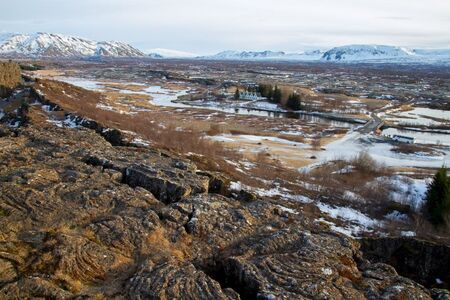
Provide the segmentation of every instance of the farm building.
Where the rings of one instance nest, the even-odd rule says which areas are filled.
[[[394,141],[402,143],[413,144],[415,143],[415,138],[407,136],[397,135],[393,135],[392,138]]]
[[[263,100],[267,98],[263,97],[262,97],[260,93],[252,92],[240,92],[239,95],[239,99],[242,100],[250,100],[254,101],[259,100]]]

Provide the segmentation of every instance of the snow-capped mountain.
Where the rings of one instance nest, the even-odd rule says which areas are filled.
[[[157,59],[161,59],[165,58],[161,55],[157,53],[150,53],[146,55],[150,58]]]
[[[357,61],[380,60],[386,60],[397,59],[410,58],[416,54],[412,51],[405,48],[391,46],[379,45],[350,45],[346,46],[336,47],[324,53],[322,60],[331,61]]]
[[[5,56],[34,57],[83,57],[100,56],[123,57],[139,57],[145,55],[141,51],[125,43],[112,41],[108,42],[98,42],[82,38],[58,34],[42,33],[30,34],[32,35],[18,34],[6,34],[0,35],[0,55]]]
[[[401,47],[380,45],[348,45],[334,48],[327,51],[318,50],[306,52],[292,53],[288,53],[281,51],[263,51],[259,52],[247,51],[224,51],[214,55],[208,56],[198,57],[199,59],[218,60],[277,61],[291,61],[330,62],[339,63],[352,62],[356,63],[367,62],[375,63],[379,62],[386,63],[427,63],[450,64],[450,50],[441,50],[409,49]]]
[[[157,55],[162,56],[158,58],[195,58],[199,55],[193,53],[176,50],[159,48],[153,48],[155,49],[150,49],[145,52],[152,56]]]
[[[210,56],[198,57],[203,59],[220,60],[292,60],[305,61],[316,60],[320,59],[324,52],[318,50],[308,52],[294,53],[288,53],[281,51],[269,51],[269,50],[257,52],[258,51],[234,51],[230,50],[228,51],[224,51],[214,55]]]

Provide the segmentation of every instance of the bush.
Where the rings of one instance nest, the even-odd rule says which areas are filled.
[[[291,94],[290,93],[287,103],[287,107],[293,110],[301,110],[303,107],[301,101],[301,97],[299,94],[295,93]]]
[[[441,167],[435,175],[432,181],[429,185],[426,194],[426,206],[428,214],[430,221],[433,225],[438,226],[445,225],[448,221],[450,214],[450,181],[447,175],[447,171],[445,167]]]
[[[352,158],[350,162],[354,167],[361,171],[364,171],[370,173],[381,173],[385,172],[385,166],[377,161],[371,157],[369,153],[362,151]]]

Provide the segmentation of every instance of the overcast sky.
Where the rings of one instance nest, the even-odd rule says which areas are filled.
[[[369,44],[383,44],[414,47],[441,48],[450,48],[450,0],[248,0],[78,0],[74,1],[58,0],[1,0],[0,19],[0,31],[7,32],[33,33],[38,31],[68,34],[99,40],[119,40],[127,42],[143,50],[154,48],[170,48],[202,54],[231,49],[236,50],[280,50],[293,51],[360,43]]]

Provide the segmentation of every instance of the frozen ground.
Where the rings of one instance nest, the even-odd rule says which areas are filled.
[[[310,147],[307,144],[295,142],[289,140],[283,139],[277,137],[267,136],[244,135],[240,135],[222,134],[224,135],[219,135],[211,137],[211,139],[216,141],[231,142],[247,141],[254,142],[270,141],[282,144],[299,147],[300,148],[306,148]]]
[[[394,128],[389,128],[384,130],[382,134],[385,136],[389,136],[398,135],[407,136],[415,138],[416,143],[423,144],[430,144],[445,145],[450,146],[450,134],[433,133],[429,132],[424,132],[408,130],[401,130]]]
[[[416,107],[411,110],[407,111],[403,111],[397,110],[388,111],[384,118],[387,120],[397,124],[406,125],[410,124],[413,125],[422,125],[426,126],[435,125],[441,125],[450,122],[450,112],[448,111],[420,107]],[[441,120],[434,120],[439,119]]]
[[[57,77],[56,80],[64,82],[89,90],[95,90],[100,91],[104,89],[105,87],[103,82],[98,81],[76,77]]]
[[[371,155],[375,160],[388,166],[395,167],[432,167],[439,168],[444,164],[449,166],[450,160],[450,151],[448,150],[444,151],[445,155],[439,156],[432,156],[416,154],[404,154],[391,151],[394,146],[391,144],[380,140],[374,136],[370,135],[363,135],[358,132],[350,132],[343,138],[331,143],[326,146],[324,151],[320,151],[317,156],[321,162],[339,159],[348,159],[354,157],[359,153],[364,151]]]

